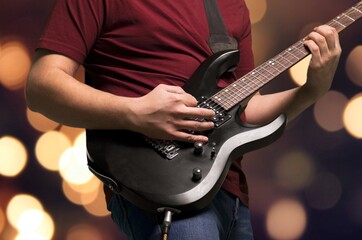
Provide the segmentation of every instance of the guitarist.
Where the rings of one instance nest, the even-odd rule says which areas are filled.
[[[206,41],[209,33],[203,2],[194,0],[136,0],[132,1],[120,0],[58,0],[40,41],[29,76],[26,89],[26,95],[29,108],[42,114],[62,124],[87,129],[125,129],[141,133],[151,138],[168,139],[190,142],[208,142],[207,137],[182,131],[184,129],[203,131],[213,128],[213,123],[188,120],[192,118],[211,118],[215,113],[211,110],[196,108],[197,100],[181,88],[203,60],[212,54]],[[284,112],[290,120],[314,103],[330,88],[341,52],[338,35],[335,29],[323,25],[314,29],[305,41],[305,46],[312,52],[312,59],[309,66],[308,79],[305,85],[285,91],[266,95],[257,94],[250,101],[242,117],[247,123],[260,124],[268,122]],[[245,177],[241,169],[240,161],[234,161],[222,188],[208,207],[194,214],[175,219],[169,234],[171,239],[253,239],[248,207],[248,192]],[[243,0],[218,0],[219,7],[230,35],[238,41],[241,61],[233,73],[225,75],[219,82],[219,86],[224,87],[254,68],[251,41],[251,27],[248,10]],[[118,195],[114,195],[106,189],[106,199],[114,221],[130,239],[160,239],[161,232],[158,217],[146,213]],[[86,70],[85,84],[76,80],[73,76],[81,64]]]

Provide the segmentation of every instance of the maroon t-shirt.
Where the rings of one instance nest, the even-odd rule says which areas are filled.
[[[209,30],[203,2],[199,0],[109,0],[58,0],[47,26],[40,40],[39,47],[57,52],[73,59],[84,66],[86,71],[86,83],[98,89],[122,96],[135,97],[145,95],[160,83],[172,85],[182,86],[205,59],[212,54],[206,41],[209,36]],[[225,86],[254,68],[251,44],[251,29],[248,10],[243,0],[218,0],[218,4],[228,30],[229,34],[238,40],[240,53],[240,63],[234,73],[220,81],[219,86]],[[232,166],[223,186],[225,190],[239,197],[245,205],[248,201],[246,179],[237,160]]]

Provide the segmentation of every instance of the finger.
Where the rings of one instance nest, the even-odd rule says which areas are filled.
[[[338,50],[340,47],[339,39],[337,30],[334,28],[326,25],[322,25],[314,29],[314,31],[320,34],[325,37],[326,43],[327,41],[328,49],[331,51]]]
[[[181,113],[180,117],[184,118],[195,119],[197,118],[202,119],[207,119],[211,118],[215,116],[215,112],[213,110],[204,108],[192,107],[188,107],[184,109],[185,110]]]
[[[321,62],[321,54],[318,45],[312,40],[305,40],[305,44],[310,51],[312,55],[311,63],[317,64],[315,63],[320,62]]]
[[[208,139],[206,136],[200,135],[195,135],[180,131],[175,134],[175,140],[180,141],[193,143],[196,142],[201,142],[205,143],[209,140]]]
[[[312,31],[308,36],[306,43],[309,43],[307,46],[312,53],[316,53],[319,52],[318,56],[319,55],[324,56],[322,55],[328,54],[329,50],[327,42],[325,37],[319,33]],[[310,43],[311,41],[314,43]],[[311,47],[313,48],[310,48]]]
[[[161,84],[161,85],[167,92],[179,94],[184,94],[185,92],[182,88],[178,86],[174,86],[166,85]]]
[[[197,99],[190,94],[186,93],[181,87],[175,86],[171,86],[165,85],[165,87],[166,91],[173,94],[177,94],[177,99],[183,103],[185,105],[190,107],[194,107],[198,104]]]
[[[183,120],[175,123],[176,128],[181,130],[183,129],[197,131],[201,132],[204,131],[214,128],[214,123],[212,122],[207,121],[203,122],[197,121],[187,120]]]
[[[190,107],[196,107],[198,103],[197,99],[191,95],[187,93],[185,93],[183,94],[184,100],[184,102],[185,106]]]

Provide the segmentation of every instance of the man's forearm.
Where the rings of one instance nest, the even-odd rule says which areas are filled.
[[[92,128],[113,129],[122,129],[126,124],[123,120],[125,115],[121,113],[126,111],[127,105],[127,99],[104,92],[98,90],[88,86],[78,81],[60,69],[54,69],[47,71],[40,70],[36,68],[30,72],[26,91],[26,95],[29,108],[44,115],[53,120],[65,125],[76,127],[94,129]]]
[[[246,119],[248,123],[253,124],[264,124],[270,122],[282,113],[286,114],[289,121],[293,119],[310,106],[315,103],[322,94],[320,93],[314,92],[307,88],[302,86],[288,90],[272,94],[259,95],[255,95],[249,102],[247,107],[245,111],[246,115]]]

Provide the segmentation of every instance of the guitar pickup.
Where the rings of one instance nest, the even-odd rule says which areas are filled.
[[[228,114],[226,110],[216,103],[210,100],[203,96],[201,99],[202,101],[199,102],[198,107],[203,108],[210,109],[214,111],[215,112],[215,116],[209,119],[206,119],[206,121],[211,121],[214,123],[215,127],[219,127],[220,126],[232,118],[230,114]]]
[[[215,125],[215,127],[219,127],[220,126],[232,118],[230,114],[226,114],[225,112],[216,112],[214,117],[209,119],[209,121],[212,121]]]

